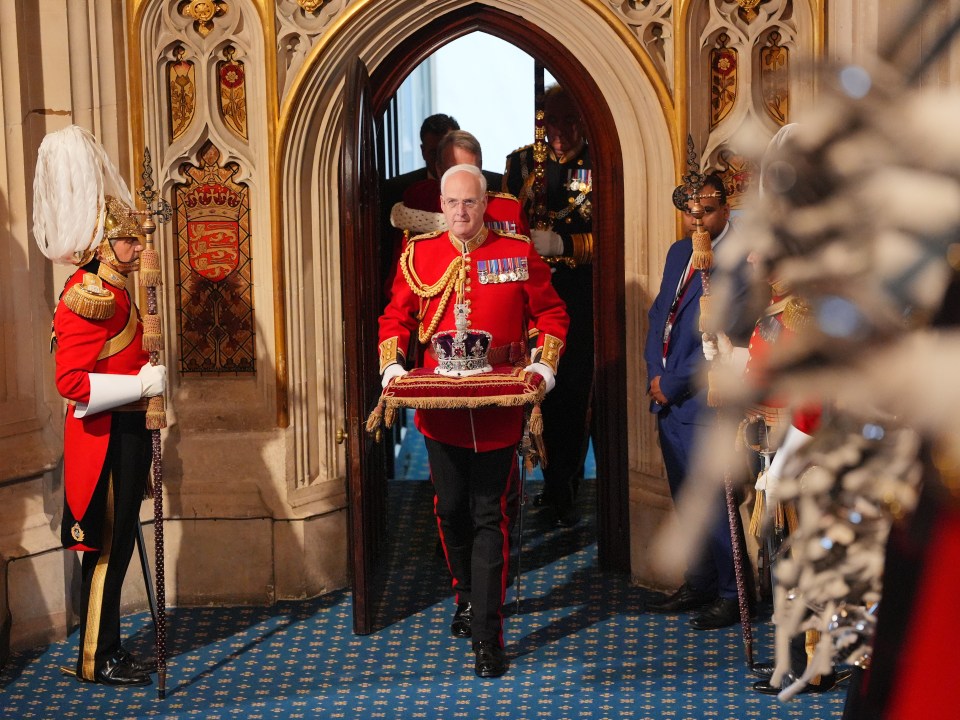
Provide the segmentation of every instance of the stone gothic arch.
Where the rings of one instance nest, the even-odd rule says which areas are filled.
[[[394,59],[417,53],[403,49],[412,43],[424,57],[458,33],[455,28],[444,41],[433,35],[421,46],[416,39],[431,23],[473,12],[478,21],[477,28],[493,28],[493,32],[536,55],[529,38],[539,35],[575,56],[608,109],[626,171],[622,179],[623,217],[615,220],[622,229],[623,291],[617,310],[623,319],[620,371],[624,388],[642,386],[641,344],[652,279],[658,276],[666,249],[673,237],[674,215],[662,189],[674,185],[675,157],[670,98],[644,51],[602,3],[570,3],[563,14],[520,2],[448,2],[435,4],[428,18],[416,2],[397,3],[386,13],[371,3],[358,3],[313,49],[284,99],[278,129],[281,224],[286,250],[285,259],[291,422],[295,446],[296,484],[305,486],[335,464],[332,439],[341,422],[342,393],[336,381],[343,376],[339,321],[339,229],[336,203],[324,201],[324,192],[336,187],[342,83],[341,60],[353,55],[364,60],[375,79],[374,94],[389,92],[416,63],[393,67]],[[631,478],[630,518],[653,531],[658,519],[643,520],[645,513],[666,513],[671,506],[659,468],[660,462],[641,392],[625,398],[626,416],[618,418],[629,449],[629,466],[615,469]],[[494,16],[515,19],[516,31],[492,21]],[[635,552],[633,573],[642,576],[643,552]],[[637,546],[637,532],[624,531],[622,541]],[[302,297],[296,297],[291,288],[302,288]],[[315,405],[317,397],[325,399],[322,408]]]

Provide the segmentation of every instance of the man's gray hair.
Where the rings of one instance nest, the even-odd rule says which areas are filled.
[[[476,157],[476,162],[477,166],[482,168],[482,153],[480,144],[476,137],[467,131],[459,130],[451,130],[444,135],[437,147],[437,162],[442,164],[442,159],[444,154],[448,148],[453,147],[459,148],[470,153]]]
[[[480,186],[481,197],[486,196],[487,186],[487,181],[481,170],[474,165],[470,164],[458,164],[448,169],[441,178],[440,185],[441,195],[444,195],[445,184],[448,177],[459,172],[466,172],[474,176],[479,180]]]

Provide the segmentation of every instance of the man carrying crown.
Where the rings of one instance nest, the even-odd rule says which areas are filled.
[[[526,237],[486,228],[483,217],[487,202],[485,178],[475,165],[459,164],[445,171],[440,184],[441,203],[448,229],[412,238],[401,256],[389,303],[380,319],[379,346],[383,387],[406,372],[403,350],[414,332],[423,345],[436,335],[433,352],[426,352],[422,365],[440,374],[461,375],[486,371],[483,349],[493,356],[511,347],[525,349],[530,324],[539,330],[533,361],[525,369],[543,376],[548,392],[554,385],[556,368],[565,342],[568,320],[564,304],[551,285],[549,269]],[[450,630],[455,637],[472,637],[477,676],[500,677],[508,668],[502,637],[502,609],[507,583],[510,520],[507,499],[516,477],[516,453],[523,429],[523,407],[485,407],[477,409],[419,409],[414,422],[425,438],[435,492],[435,512],[458,606]]]
[[[34,236],[42,253],[55,262],[79,266],[64,286],[54,317],[53,329],[56,346],[56,386],[68,403],[64,429],[64,504],[61,537],[64,548],[82,552],[79,651],[75,674],[79,680],[119,686],[150,684],[151,665],[135,659],[120,643],[120,601],[122,585],[134,548],[138,518],[151,462],[151,440],[145,423],[147,399],[165,392],[166,368],[151,364],[143,345],[143,326],[128,286],[128,274],[138,269],[143,234],[128,188],[101,146],[90,133],[74,125],[47,135],[39,148],[34,188]]]

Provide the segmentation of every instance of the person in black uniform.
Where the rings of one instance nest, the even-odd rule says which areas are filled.
[[[542,405],[546,462],[543,468],[544,492],[533,500],[535,505],[549,508],[552,523],[561,527],[572,527],[580,519],[574,501],[581,477],[590,435],[590,413],[594,368],[593,291],[592,179],[589,147],[584,137],[581,113],[565,90],[554,84],[544,94],[543,116],[546,144],[535,143],[516,150],[507,157],[503,190],[518,197],[528,215],[532,240],[537,251],[552,266],[554,287],[565,302],[570,319],[568,347],[562,359],[562,378]],[[538,169],[543,171],[543,184],[537,182]]]

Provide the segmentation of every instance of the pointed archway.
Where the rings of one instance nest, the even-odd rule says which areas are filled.
[[[666,250],[676,231],[673,211],[661,190],[674,184],[675,153],[671,138],[672,102],[639,46],[600,2],[565,2],[563,15],[548,7],[529,6],[518,16],[511,2],[448,3],[446,14],[426,16],[420,4],[409,0],[382,11],[377,3],[361,1],[318,43],[284,102],[278,127],[284,261],[290,280],[284,291],[293,345],[290,352],[291,412],[297,482],[304,482],[304,495],[334,467],[347,474],[349,463],[331,453],[330,437],[342,429],[348,436],[363,429],[343,426],[342,389],[328,383],[330,377],[352,377],[355,354],[374,350],[342,346],[340,321],[357,322],[338,313],[342,266],[338,250],[339,218],[328,188],[336,186],[343,107],[342,59],[354,53],[370,67],[374,113],[378,113],[408,72],[437,48],[469,32],[482,31],[511,43],[543,62],[583,107],[591,108],[586,127],[594,158],[597,213],[594,231],[600,259],[595,265],[596,334],[598,405],[596,423],[604,441],[596,450],[598,469],[598,545],[602,568],[629,571],[639,580],[652,584],[643,565],[645,538],[671,506],[666,492],[641,486],[648,475],[660,483],[659,457],[644,406],[639,358],[645,311]],[[317,403],[313,391],[322,385],[326,392]],[[591,53],[575,53],[588,42]],[[490,98],[477,99],[497,107]]]
[[[576,56],[543,29],[502,10],[476,3],[443,15],[418,29],[371,73],[374,113],[379,116],[406,76],[427,57],[447,43],[477,30],[509,42],[543,63],[575,99],[580,107],[590,109],[585,115],[586,130],[591,149],[594,183],[594,234],[597,251],[594,265],[596,365],[594,413],[596,428],[598,558],[602,569],[626,572],[630,569],[627,436],[622,418],[626,417],[626,390],[624,304],[623,194],[622,189],[623,159],[613,115],[596,83]],[[477,102],[489,103],[489,99],[477,97]]]

